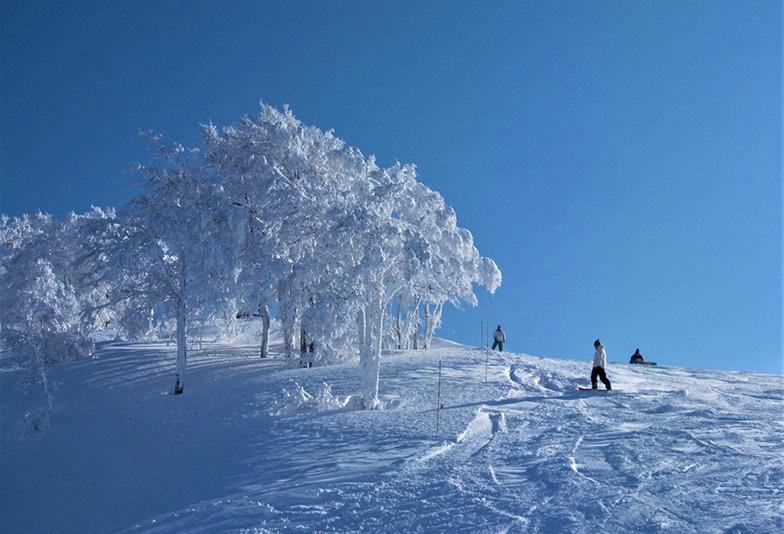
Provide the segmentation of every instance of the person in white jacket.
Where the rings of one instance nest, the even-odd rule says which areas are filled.
[[[592,389],[597,389],[597,378],[600,379],[608,391],[612,390],[611,383],[606,375],[606,353],[605,348],[601,343],[599,339],[597,339],[594,344],[596,351],[594,355],[593,367],[591,375]]]
[[[505,341],[505,334],[502,330],[500,325],[498,325],[497,330],[493,333],[494,342],[491,350],[495,350],[497,346],[499,348],[499,352],[503,352],[503,345]]]

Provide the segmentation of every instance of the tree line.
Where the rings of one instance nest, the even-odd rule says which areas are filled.
[[[261,103],[261,112],[222,129],[206,124],[200,148],[186,149],[151,132],[143,133],[153,152],[151,164],[131,166],[138,173],[141,192],[119,210],[94,208],[84,215],[71,214],[61,222],[41,213],[0,220],[0,334],[7,350],[36,365],[85,357],[92,352],[91,332],[116,323],[129,338],[142,337],[164,322],[172,321],[178,349],[173,393],[183,393],[187,367],[187,340],[195,325],[210,320],[229,326],[241,315],[258,314],[262,319],[261,356],[266,358],[271,316],[275,313],[281,325],[287,358],[302,350],[309,364],[343,359],[358,354],[362,370],[361,405],[371,409],[378,405],[378,378],[381,347],[413,348],[424,321],[425,347],[429,344],[446,302],[477,304],[472,284],[484,285],[492,293],[501,284],[501,274],[493,260],[479,255],[469,231],[458,226],[454,210],[445,204],[443,197],[417,180],[413,164],[383,168],[327,131],[301,124],[287,107],[282,110]]]

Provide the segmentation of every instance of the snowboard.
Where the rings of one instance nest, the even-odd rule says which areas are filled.
[[[592,391],[605,392],[609,390],[603,389],[595,389],[582,387],[578,387],[578,390],[581,391]],[[608,391],[615,391],[615,389],[611,390]]]

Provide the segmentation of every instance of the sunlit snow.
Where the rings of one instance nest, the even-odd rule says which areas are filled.
[[[782,463],[784,389],[781,376],[630,365],[611,360],[607,371],[617,391],[577,392],[589,382],[591,346],[582,361],[545,359],[521,354],[498,355],[441,341],[428,351],[385,351],[381,362],[380,410],[351,410],[351,400],[361,388],[357,362],[304,369],[289,366],[284,358],[260,359],[256,344],[205,344],[190,351],[190,388],[184,395],[170,395],[176,347],[162,343],[102,343],[91,360],[50,366],[49,376],[56,389],[48,428],[35,430],[37,394],[24,371],[5,369],[2,375],[1,531],[6,534],[40,532],[73,533],[281,533],[285,532],[614,533],[644,532],[781,534],[784,499]],[[443,410],[437,410],[439,360]],[[279,342],[271,353],[283,353]]]

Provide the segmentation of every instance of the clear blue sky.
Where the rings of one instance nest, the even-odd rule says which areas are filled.
[[[668,0],[610,1],[247,1],[129,2],[32,0],[1,3],[0,28],[2,43],[0,169],[2,213],[14,215],[40,210],[61,216],[70,211],[85,212],[93,205],[119,207],[134,194],[125,163],[149,160],[137,130],[148,128],[191,147],[198,145],[202,122],[225,126],[258,111],[259,100],[280,107],[287,103],[302,122],[329,130],[387,167],[397,161],[417,164],[420,181],[441,193],[457,212],[459,224],[472,232],[481,254],[495,259],[505,279],[496,296],[483,295],[485,319],[508,332],[507,350],[549,357],[589,359],[596,337],[606,344],[610,361],[627,361],[637,347],[649,361],[689,367],[782,373],[782,7],[779,1]],[[469,344],[480,344],[479,309],[446,310],[440,336]]]

